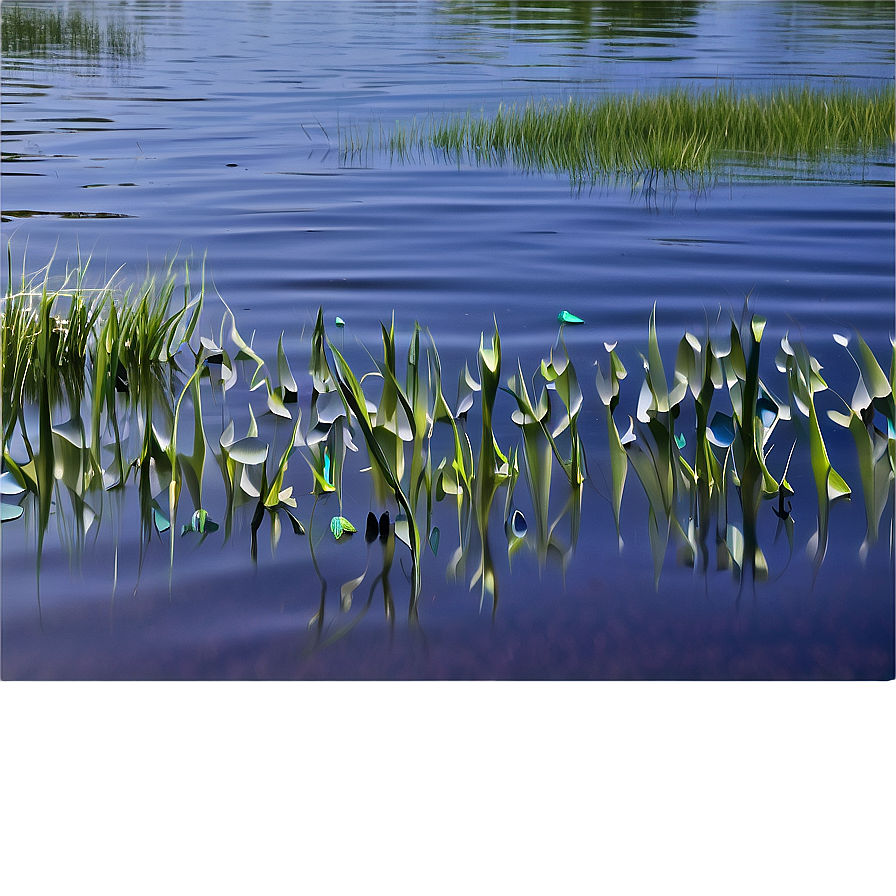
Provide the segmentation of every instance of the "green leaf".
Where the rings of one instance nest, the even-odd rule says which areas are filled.
[[[873,398],[884,398],[891,394],[891,386],[887,378],[866,342],[859,336],[860,355],[858,361],[862,376],[869,394]]]
[[[283,349],[283,332],[281,335],[278,344],[277,356],[278,378],[280,387],[294,393],[298,392],[298,387],[290,368]]]
[[[341,516],[334,516],[331,521],[330,526],[332,533],[337,540],[341,538],[344,534],[351,534],[357,531],[356,527],[348,520]]]
[[[558,316],[558,321],[564,324],[583,324],[584,320],[576,316],[565,310],[562,310]]]
[[[429,545],[434,555],[437,555],[440,541],[440,531],[438,527],[433,527],[429,537]]]
[[[182,528],[182,535],[190,532],[194,532],[202,534],[209,534],[218,530],[219,526],[212,520],[204,509],[198,509],[193,513],[190,523]]]

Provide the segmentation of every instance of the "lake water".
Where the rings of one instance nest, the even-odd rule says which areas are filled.
[[[224,546],[220,533],[196,548],[181,541],[170,586],[166,544],[154,541],[137,585],[138,534],[129,497],[115,519],[99,522],[75,558],[52,530],[44,549],[38,612],[34,537],[21,522],[3,524],[2,675],[7,678],[892,678],[894,673],[892,501],[884,514],[881,541],[859,560],[865,521],[854,446],[847,430],[825,429],[833,464],[855,488],[853,501],[833,507],[831,547],[815,586],[805,546],[815,527],[816,491],[807,462],[792,473],[796,546],[792,560],[767,503],[760,521],[771,581],[742,587],[727,573],[696,574],[669,555],[656,590],[642,492],[631,472],[626,487],[620,555],[609,504],[598,494],[608,459],[603,411],[593,381],[593,364],[611,341],[629,370],[628,403],[636,402],[649,315],[654,305],[663,350],[744,302],[767,318],[767,365],[786,330],[807,341],[835,390],[852,394],[855,368],[830,335],[857,328],[886,365],[894,326],[894,188],[892,155],[807,173],[788,167],[726,173],[698,190],[624,183],[576,191],[566,179],[500,166],[450,165],[428,157],[401,162],[375,150],[348,159],[339,151],[342,132],[454,111],[493,112],[500,103],[723,84],[754,90],[792,84],[875,86],[894,77],[893,3],[189,3],[138,0],[83,8],[126,25],[141,41],[134,57],[88,56],[57,48],[41,55],[8,53],[3,57],[2,224],[18,269],[89,255],[92,269],[133,280],[174,255],[205,258],[210,279],[262,356],[273,357],[282,332],[287,351],[307,360],[307,336],[319,306],[347,323],[339,338],[363,362],[356,340],[376,351],[382,322],[394,315],[398,346],[406,346],[415,318],[432,331],[450,384],[465,361],[474,369],[480,333],[500,328],[507,379],[518,357],[530,373],[551,348],[562,308],[586,319],[565,335],[583,387],[589,467],[578,546],[565,572],[525,552],[499,560],[500,599],[495,610],[464,582],[446,583],[444,568],[455,511],[447,504],[436,509],[445,544],[436,558],[428,555],[416,621],[408,621],[407,583],[397,555],[392,574],[393,610],[379,587],[363,612],[373,572],[348,613],[339,612],[339,585],[379,560],[380,543],[319,541],[318,558],[328,588],[324,606],[305,538],[284,535],[274,556],[263,548],[253,569],[245,530]],[[359,527],[372,505],[360,477],[343,510]],[[495,428],[502,445],[517,439],[505,401]],[[310,490],[310,476],[299,458],[290,465],[298,494]],[[206,332],[219,325],[223,308],[211,297]],[[838,407],[826,393],[819,406]],[[308,520],[310,498],[298,510]]]

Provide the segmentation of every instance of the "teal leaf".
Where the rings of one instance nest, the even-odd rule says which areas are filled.
[[[756,403],[756,407],[757,415],[765,428],[768,429],[774,424],[778,416],[778,408],[777,404],[765,395],[760,395]]]
[[[346,325],[344,321],[341,317],[337,316],[335,318],[335,326],[338,328],[342,328]]]
[[[204,509],[200,509],[195,511],[189,524],[184,526],[182,530],[182,535],[192,532],[203,534],[209,534],[218,530],[219,526],[212,520]]]
[[[440,531],[438,527],[434,527],[431,532],[429,538],[429,545],[434,555],[437,555],[440,539]]]
[[[0,516],[0,521],[5,522],[16,520],[23,515],[23,509],[20,505],[5,503],[0,503],[0,512],[2,512],[2,516]]]
[[[352,523],[342,516],[334,516],[331,521],[330,527],[334,537],[338,540],[345,534],[351,534],[357,531],[356,527]]]
[[[191,519],[191,525],[194,531],[205,534],[213,532],[218,529],[218,525],[212,520],[204,509],[197,509],[194,513]]]
[[[707,437],[712,443],[720,447],[727,448],[733,443],[735,436],[733,420],[731,416],[717,412],[708,428]]]
[[[558,319],[562,324],[583,324],[584,320],[581,318],[576,316],[565,310],[559,312]]]
[[[679,449],[683,449],[686,444],[686,439],[683,434],[675,435],[675,440],[676,444]]]
[[[161,534],[170,529],[170,522],[157,508],[153,507],[153,522],[158,533]]]

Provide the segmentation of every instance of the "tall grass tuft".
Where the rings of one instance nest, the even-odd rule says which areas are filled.
[[[4,4],[1,12],[3,53],[10,54],[44,55],[54,50],[65,49],[73,53],[91,57],[107,56],[119,59],[126,59],[139,56],[143,51],[143,37],[141,32],[118,19],[111,18],[103,22],[78,8],[54,4],[36,8]]]
[[[578,184],[616,176],[678,175],[708,176],[725,164],[750,167],[787,161],[814,165],[823,161],[867,157],[887,150],[894,141],[894,86],[889,84],[877,88],[824,90],[809,86],[785,87],[763,94],[741,93],[730,87],[702,92],[679,88],[653,94],[609,94],[590,99],[570,98],[565,102],[538,101],[519,106],[502,104],[494,115],[464,113],[398,124],[380,143],[400,159],[415,153],[434,150],[451,161],[484,164],[510,163],[522,169],[566,174]],[[348,136],[343,148],[351,153],[365,148],[365,139],[357,134]]]

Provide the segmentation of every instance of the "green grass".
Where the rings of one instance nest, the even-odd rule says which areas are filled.
[[[785,160],[814,165],[825,161],[869,157],[891,149],[894,137],[894,88],[891,84],[872,89],[788,87],[761,94],[741,94],[729,88],[699,92],[678,88],[652,94],[607,94],[592,99],[572,98],[565,102],[533,101],[524,105],[500,106],[493,115],[466,113],[397,124],[390,132],[377,136],[356,131],[346,136],[343,149],[350,154],[379,145],[399,158],[434,152],[448,160],[484,164],[512,164],[520,169],[561,173],[580,183],[618,176],[674,175],[707,176],[726,166],[769,166]]]
[[[434,525],[434,505],[447,499],[457,504],[457,542],[445,565],[449,575],[479,587],[495,611],[498,599],[496,523],[503,523],[508,560],[524,549],[567,568],[578,540],[586,485],[604,494],[621,546],[627,484],[637,481],[647,501],[647,526],[657,584],[671,547],[687,566],[728,568],[742,581],[764,580],[771,572],[761,542],[776,518],[792,549],[802,530],[817,574],[826,554],[833,506],[861,486],[867,523],[862,555],[877,541],[896,473],[896,351],[886,371],[861,337],[835,334],[847,366],[840,400],[805,345],[783,337],[773,363],[761,364],[765,320],[747,313],[722,333],[682,336],[672,367],[661,357],[655,310],[647,324],[642,381],[623,396],[629,377],[613,345],[597,363],[595,389],[583,389],[561,333],[528,378],[518,361],[507,376],[499,331],[480,336],[475,376],[465,364],[453,403],[445,395],[441,360],[430,333],[416,325],[404,352],[396,343],[394,326],[382,326],[382,361],[370,353],[366,371],[352,359],[359,353],[329,340],[322,308],[308,340],[310,388],[296,384],[283,335],[274,358],[265,361],[241,335],[227,306],[217,335],[199,337],[205,287],[192,291],[189,267],[177,278],[173,268],[126,291],[112,282],[88,289],[86,267],[80,265],[54,286],[44,270],[9,289],[1,308],[4,520],[30,519],[36,527],[38,560],[51,515],[82,544],[85,531],[102,515],[107,493],[137,488],[143,551],[157,533],[165,536],[172,570],[181,537],[214,538],[219,524],[206,513],[207,467],[218,468],[225,506],[220,524],[225,541],[248,529],[254,561],[261,524],[268,519],[272,552],[285,530],[306,536],[325,593],[326,584],[313,552],[322,537],[345,542],[362,521],[344,517],[343,489],[367,469],[371,514],[394,513],[384,544],[383,587],[398,540],[409,549],[410,615],[414,619],[425,567],[449,538]],[[797,528],[789,506],[797,498],[787,476],[792,462],[811,470],[817,512],[814,532]],[[849,486],[828,450],[828,420],[851,431],[858,460],[859,480]],[[346,612],[371,567],[341,583],[340,602]],[[328,527],[314,527],[314,506],[331,501]],[[595,433],[595,411],[606,416],[606,438],[585,448]],[[824,413],[818,399],[825,391],[843,406]],[[298,451],[307,463],[289,464]]]
[[[76,8],[55,4],[34,8],[4,3],[0,15],[2,26],[2,49],[4,54],[44,55],[62,49],[89,57],[108,56],[120,60],[139,56],[143,50],[143,34],[119,19],[112,18],[102,21]]]

